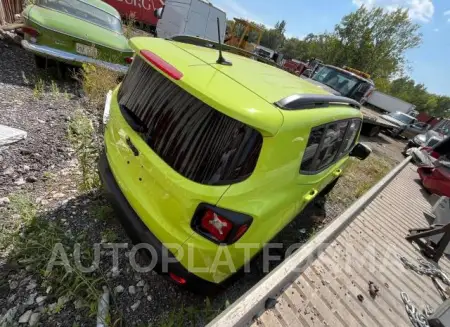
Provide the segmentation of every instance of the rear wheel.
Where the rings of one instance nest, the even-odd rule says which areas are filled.
[[[41,56],[36,55],[34,56],[36,67],[40,69],[45,69],[47,65],[46,64],[47,59],[45,57],[41,57]]]

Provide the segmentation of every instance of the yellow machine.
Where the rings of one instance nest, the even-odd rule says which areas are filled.
[[[239,19],[235,18],[231,29],[227,34],[224,42],[228,45],[240,48],[250,52],[254,50],[256,45],[259,45],[262,35],[264,31],[261,27],[253,23],[247,21],[243,19]],[[249,42],[249,37],[252,33],[256,34],[256,40],[252,43]]]

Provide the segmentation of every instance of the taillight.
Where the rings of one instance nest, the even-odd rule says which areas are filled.
[[[39,32],[33,28],[26,26],[24,27],[22,27],[22,32],[25,34],[27,34],[33,37],[37,37],[39,34]]]
[[[191,225],[194,230],[201,235],[215,243],[222,244],[232,244],[239,240],[247,231],[251,224],[253,219],[250,216],[225,209],[206,204],[200,204],[196,211]]]
[[[184,75],[173,66],[155,54],[148,50],[140,50],[140,53],[143,57],[160,70],[168,75],[172,78],[176,80],[180,80],[183,76]]]
[[[125,62],[129,64],[131,64],[133,61],[133,57],[127,57],[126,59],[125,57]]]
[[[177,283],[182,285],[185,284],[186,284],[186,280],[183,278],[171,272],[169,272],[169,275],[173,281],[174,280]]]
[[[207,209],[201,219],[201,228],[207,232],[218,241],[224,242],[232,229],[234,225],[230,221],[223,217],[222,217],[211,210]]]

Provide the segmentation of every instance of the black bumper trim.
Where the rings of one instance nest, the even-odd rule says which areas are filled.
[[[171,272],[185,279],[187,283],[182,286],[187,288],[194,292],[209,295],[217,293],[223,288],[221,284],[216,284],[205,280],[191,273],[178,262],[173,262],[174,257],[164,246],[155,235],[151,233],[147,227],[142,221],[128,202],[114,178],[105,153],[100,156],[99,163],[99,172],[102,183],[108,197],[117,213],[117,216],[121,224],[134,244],[146,243],[155,249],[157,256],[157,263],[154,270],[168,278],[168,273]],[[168,267],[168,271],[162,271],[162,267]],[[149,255],[149,251],[144,252]],[[167,258],[167,253],[171,257]]]

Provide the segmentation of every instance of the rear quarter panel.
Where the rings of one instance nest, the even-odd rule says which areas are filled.
[[[326,169],[314,175],[303,175],[299,172],[303,154],[307,144],[311,128],[335,121],[352,118],[363,118],[358,110],[346,107],[340,108],[335,107],[327,109],[315,109],[299,111],[282,111],[284,118],[284,123],[278,134],[273,137],[265,137],[262,150],[254,173],[246,180],[230,187],[217,204],[220,207],[250,215],[254,219],[250,228],[238,242],[230,246],[225,250],[218,250],[218,246],[195,233],[183,246],[185,253],[192,250],[195,254],[190,263],[194,268],[202,267],[209,272],[199,272],[200,277],[213,281],[221,281],[232,273],[232,267],[237,269],[243,266],[248,258],[252,257],[302,211],[309,201],[304,198],[314,187],[320,191],[336,178],[332,173],[339,169],[344,170],[348,159],[348,154]],[[219,267],[212,265],[219,252],[229,251],[233,266],[223,265]],[[223,261],[226,254],[222,254]]]

